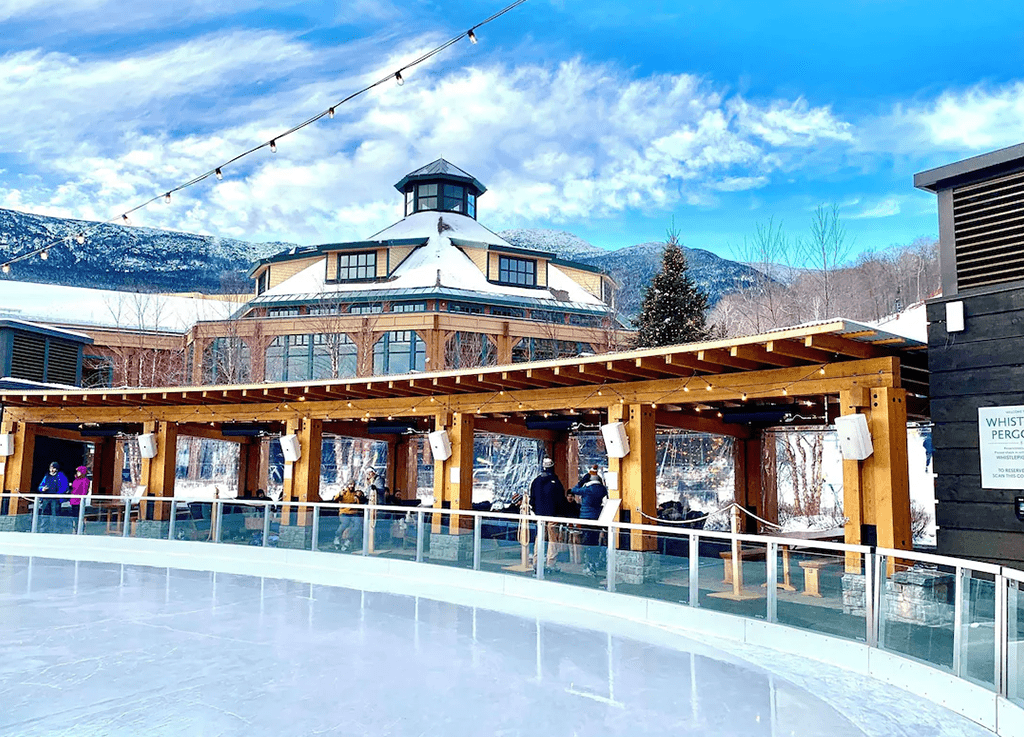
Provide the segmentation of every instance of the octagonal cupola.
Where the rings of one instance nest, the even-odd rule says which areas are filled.
[[[406,217],[420,211],[428,211],[432,210],[454,212],[476,219],[477,207],[477,198],[485,192],[486,188],[471,175],[442,158],[435,161],[404,176],[395,186],[405,197],[404,213]]]

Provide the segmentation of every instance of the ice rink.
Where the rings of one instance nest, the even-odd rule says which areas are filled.
[[[932,703],[855,674],[791,656],[647,632],[655,629],[626,621],[606,632],[544,621],[544,603],[531,619],[419,597],[375,593],[264,578],[135,566],[0,555],[0,734],[19,736],[222,735],[294,737],[324,735],[598,737],[602,735],[742,735],[751,737],[989,735],[986,730]]]

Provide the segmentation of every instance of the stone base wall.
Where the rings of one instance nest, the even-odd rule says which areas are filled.
[[[11,532],[29,532],[31,529],[31,515],[26,514],[22,515],[6,515],[0,516],[0,531]]]
[[[167,539],[169,533],[170,525],[169,521],[149,520],[138,520],[132,524],[133,528],[130,530],[130,534],[135,537],[151,539]]]
[[[641,584],[659,581],[660,576],[660,555],[653,551],[637,551],[617,550],[615,554],[616,582],[628,584]]]
[[[473,561],[473,534],[467,534],[453,535],[445,533],[430,533],[430,545],[428,555],[429,559],[449,561]]]
[[[894,573],[886,583],[885,597],[886,617],[890,621],[929,626],[943,626],[953,622],[954,614],[955,578],[953,574],[931,569],[913,568]]]
[[[278,547],[290,549],[299,549],[310,550],[312,545],[312,526],[281,525],[278,537]]]
[[[866,600],[866,580],[864,574],[844,573],[842,577],[842,598],[844,614],[865,617],[867,613]]]

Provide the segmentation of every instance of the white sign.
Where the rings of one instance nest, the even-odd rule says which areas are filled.
[[[984,407],[978,409],[982,487],[993,489],[1024,489],[1024,406]]]

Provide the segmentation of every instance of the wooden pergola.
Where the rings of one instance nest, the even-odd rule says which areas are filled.
[[[568,430],[530,430],[527,417],[576,417],[588,424],[622,421],[632,450],[623,459],[608,458],[608,471],[616,473],[623,513],[636,523],[656,517],[656,430],[663,427],[735,437],[736,501],[762,518],[777,518],[777,496],[762,480],[762,430],[798,414],[802,425],[831,423],[837,415],[866,414],[875,452],[865,461],[844,461],[845,539],[856,544],[873,525],[879,545],[904,549],[911,545],[906,433],[907,419],[927,417],[928,379],[926,345],[839,319],[741,338],[579,358],[431,373],[282,384],[1,393],[0,433],[14,434],[14,455],[0,461],[0,489],[30,494],[42,470],[32,468],[36,437],[94,442],[94,492],[110,493],[118,476],[114,437],[97,438],[100,430],[155,434],[157,456],[143,460],[141,483],[150,497],[174,496],[176,438],[189,435],[240,443],[239,491],[254,491],[260,464],[260,443],[230,431],[243,425],[299,436],[302,454],[284,470],[285,525],[305,526],[302,502],[319,501],[321,442],[324,433],[388,441],[389,449],[388,481],[392,488],[409,488],[417,470],[408,449],[409,433],[369,434],[369,422],[404,423],[414,431],[447,430],[452,444],[451,458],[434,464],[434,504],[465,510],[472,505],[474,432],[532,437],[549,442],[560,478],[574,480]],[[633,535],[632,549],[645,550],[650,536]],[[25,501],[13,500],[7,514],[23,513]],[[451,535],[464,531],[455,523]]]

